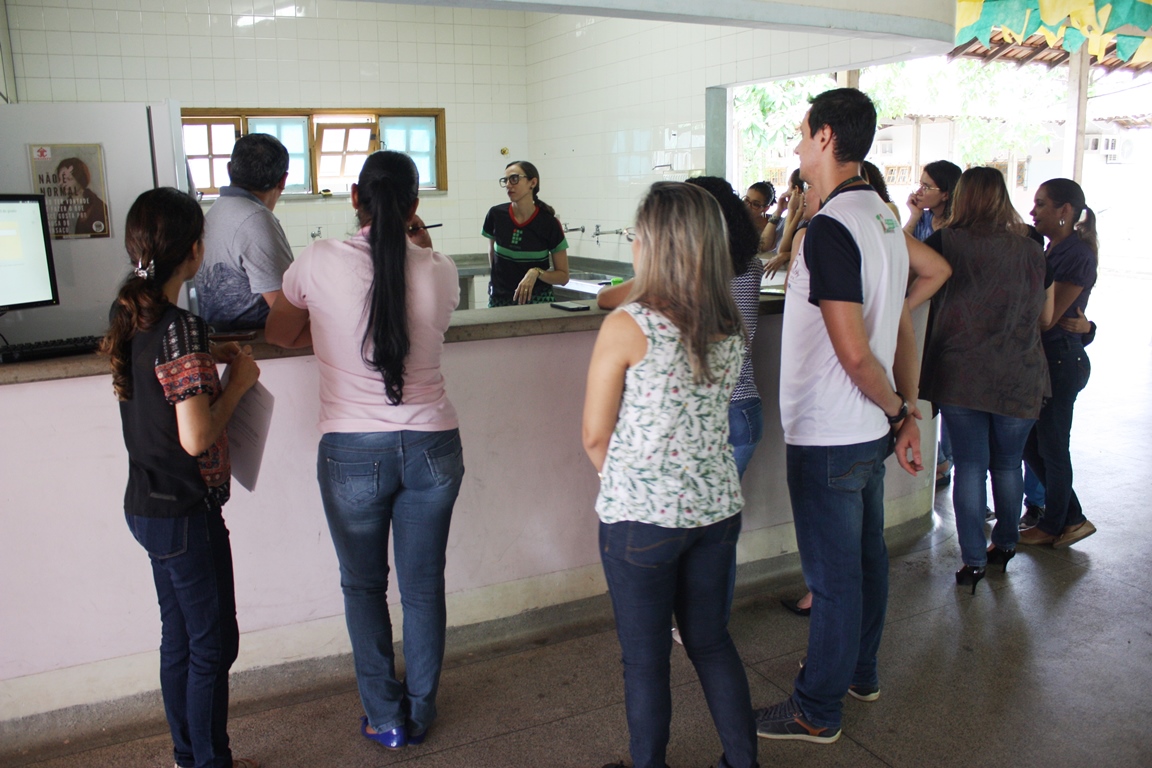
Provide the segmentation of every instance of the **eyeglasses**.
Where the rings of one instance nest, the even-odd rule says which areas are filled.
[[[942,189],[925,183],[921,183],[918,188],[922,191],[939,191]]]
[[[757,210],[761,210],[768,207],[769,203],[753,200],[746,196],[741,199],[745,204]]]
[[[636,228],[632,227],[629,227],[624,230],[625,239],[630,243],[636,240],[637,236]]]
[[[501,187],[511,186],[515,186],[519,184],[521,180],[525,179],[526,177],[516,174],[512,174],[508,176],[500,178],[498,182]]]

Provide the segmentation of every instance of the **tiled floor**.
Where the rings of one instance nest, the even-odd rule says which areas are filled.
[[[1101,332],[1092,348],[1093,377],[1078,404],[1073,441],[1078,493],[1100,533],[1069,549],[1033,548],[1014,558],[1006,574],[992,573],[971,596],[955,587],[951,573],[960,563],[947,495],[938,496],[934,529],[892,560],[890,613],[880,654],[883,695],[875,704],[846,700],[843,738],[833,746],[761,741],[759,755],[764,766],[1152,766],[1148,720],[1152,707],[1152,581],[1144,493],[1152,484],[1152,326],[1144,309],[1152,293],[1152,278],[1138,273],[1104,273],[1090,307]],[[299,694],[290,702],[267,702],[260,710],[234,714],[231,729],[236,754],[258,757],[266,768],[371,768],[404,763],[415,768],[464,767],[597,766],[626,757],[627,743],[618,647],[612,628],[601,623],[569,637],[454,660],[442,679],[439,719],[426,744],[392,754],[358,736],[359,701],[352,684]],[[777,598],[803,592],[798,583],[740,597],[731,629],[747,666],[755,704],[766,705],[786,696],[805,648],[807,621],[781,609]],[[673,649],[674,717],[668,763],[679,768],[715,765],[720,750],[692,669],[679,647]],[[171,767],[169,738],[160,733],[48,760],[29,755],[15,763],[43,768]]]

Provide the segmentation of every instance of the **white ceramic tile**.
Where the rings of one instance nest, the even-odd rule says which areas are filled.
[[[28,78],[23,81],[23,86],[18,88],[18,96],[20,101],[26,101],[43,102],[52,100],[52,92],[51,79],[47,78]]]

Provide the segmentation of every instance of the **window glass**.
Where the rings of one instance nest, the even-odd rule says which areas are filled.
[[[432,117],[399,117],[381,116],[381,131],[384,141],[384,148],[405,152],[413,159],[420,173],[420,188],[425,189],[435,189],[437,185],[436,146],[438,139],[436,135],[436,119]]]

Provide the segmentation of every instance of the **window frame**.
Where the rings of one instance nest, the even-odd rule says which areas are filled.
[[[193,125],[197,126],[202,125],[207,127],[207,137],[209,148],[209,155],[189,155],[185,149],[185,159],[206,158],[209,164],[209,174],[216,175],[212,169],[212,159],[223,155],[212,155],[212,126],[217,125],[232,124],[235,130],[234,141],[240,138],[243,129],[241,118],[235,115],[229,116],[217,116],[213,118],[204,116],[181,118],[181,137],[183,143],[183,130],[186,126]],[[219,187],[208,187],[197,191],[210,195],[219,195]]]
[[[380,142],[380,126],[382,119],[393,117],[431,117],[435,119],[436,141],[435,151],[436,169],[435,188],[423,190],[429,192],[448,192],[446,120],[444,108],[370,108],[308,109],[246,108],[237,109],[219,108],[181,108],[181,128],[185,122],[198,124],[216,117],[215,123],[231,119],[239,119],[241,136],[248,134],[248,118],[289,117],[308,117],[308,151],[310,166],[312,191],[308,193],[295,193],[291,196],[304,194],[319,195],[318,183],[319,155],[316,116],[375,116],[373,141],[377,147]]]

